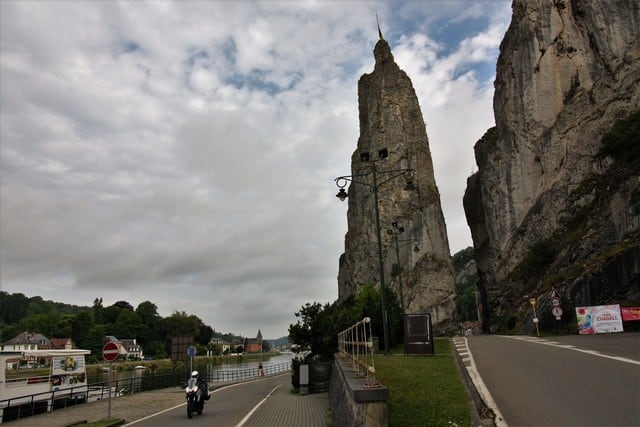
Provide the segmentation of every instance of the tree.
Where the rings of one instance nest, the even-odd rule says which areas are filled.
[[[183,311],[175,311],[172,315],[164,319],[165,328],[169,337],[180,336],[188,336],[195,337],[199,331],[199,325],[198,318],[193,315],[187,315],[187,313]]]
[[[339,333],[366,317],[371,318],[371,325],[373,336],[383,337],[383,328],[380,291],[372,284],[367,284],[362,287],[356,296],[350,296],[333,304],[307,303],[294,315],[299,318],[296,324],[289,325],[289,341],[299,346],[303,350],[309,350],[312,357],[315,356],[329,360],[338,349],[337,337]],[[403,341],[403,315],[396,294],[387,287],[386,301],[390,343],[392,347]]]
[[[102,298],[95,298],[93,304],[92,309],[94,318],[94,322],[97,324],[103,324],[104,320],[103,319],[103,312],[104,308],[102,304]]]
[[[323,306],[317,302],[312,303],[307,303],[301,307],[300,311],[294,313],[296,317],[300,318],[296,323],[289,326],[289,341],[299,346],[301,350],[309,350],[313,356],[322,353],[320,344],[323,340],[324,332],[321,327],[322,323]]]
[[[28,304],[29,300],[24,294],[20,293],[9,294],[0,290],[0,321],[9,324],[16,323],[24,318],[27,314]]]
[[[125,301],[119,301],[113,304],[114,306],[119,308],[124,309],[131,311],[135,311],[134,310],[133,306],[129,303]]]
[[[139,343],[144,349],[146,354],[154,354],[155,349],[164,347],[163,341],[165,336],[161,328],[161,317],[157,311],[157,306],[153,303],[149,301],[144,301],[136,307],[135,312],[138,316],[143,327],[138,334]]]
[[[123,338],[137,338],[140,333],[144,330],[144,326],[140,320],[138,314],[133,311],[122,309],[115,323],[112,327],[111,334],[122,339]]]
[[[214,331],[212,327],[203,323],[202,320],[196,317],[198,321],[198,333],[195,339],[196,342],[202,345],[207,345],[210,341],[213,336]]]
[[[453,255],[453,263],[455,272],[457,273],[463,269],[469,261],[475,258],[475,251],[473,247],[468,247]]]
[[[93,318],[90,312],[86,311],[80,311],[74,318],[72,322],[72,332],[71,337],[76,344],[80,348],[85,348],[89,343],[89,335],[94,326]]]

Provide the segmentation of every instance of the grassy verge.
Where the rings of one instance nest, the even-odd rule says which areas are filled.
[[[472,426],[471,410],[467,395],[458,372],[449,340],[445,338],[435,340],[435,356],[404,356],[401,348],[391,356],[377,355],[375,359],[376,377],[380,382],[389,388],[390,394],[388,403],[389,411],[389,426]]]

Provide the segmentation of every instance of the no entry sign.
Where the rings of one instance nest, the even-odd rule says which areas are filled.
[[[108,362],[112,362],[118,358],[119,354],[119,350],[117,344],[116,344],[112,342],[107,342],[103,347],[102,353],[103,357],[104,360]]]

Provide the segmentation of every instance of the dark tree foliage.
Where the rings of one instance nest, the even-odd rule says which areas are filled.
[[[456,303],[458,319],[462,321],[471,320],[477,320],[476,294],[479,278],[477,274],[472,277],[465,278],[465,282],[456,283]],[[466,265],[475,257],[475,252],[473,247],[468,247],[453,255],[453,263],[456,274],[463,270]]]
[[[383,344],[383,327],[380,292],[374,285],[369,284],[362,287],[357,295],[345,298],[332,304],[307,303],[294,315],[300,319],[296,323],[289,326],[289,341],[293,344],[299,346],[301,350],[310,352],[309,357],[318,358],[324,360],[331,359],[338,348],[337,337],[339,333],[366,317],[371,318],[372,334],[379,338],[380,343]],[[385,302],[389,327],[389,341],[392,348],[403,341],[403,319],[397,295],[388,287]]]
[[[463,269],[469,261],[475,258],[475,251],[473,247],[468,247],[460,251],[453,255],[453,259],[454,269],[456,273],[457,273]]]
[[[129,303],[125,301],[119,301],[115,303],[114,302],[113,306],[123,309],[128,309],[126,310],[134,311],[134,310],[133,306]]]
[[[176,312],[164,319],[158,314],[156,305],[149,301],[141,302],[135,310],[127,301],[119,301],[109,307],[103,307],[103,298],[94,298],[92,307],[82,307],[49,301],[45,301],[40,297],[27,297],[21,293],[11,294],[0,290],[0,342],[5,342],[26,331],[38,332],[49,338],[71,338],[77,347],[92,350],[92,355],[88,357],[89,362],[102,360],[101,352],[105,336],[111,335],[121,339],[135,339],[143,347],[145,354],[158,357],[166,357],[170,350],[172,336],[181,335],[193,336],[198,344],[206,345],[214,334],[214,330],[195,315],[190,315],[184,312]],[[233,335],[229,337],[231,343]]]

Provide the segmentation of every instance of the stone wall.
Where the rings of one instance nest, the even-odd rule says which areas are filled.
[[[365,387],[365,378],[355,378],[350,368],[350,363],[342,361],[336,356],[333,367],[329,393],[329,397],[334,427],[387,427],[389,421],[387,401],[389,397],[389,390],[381,384],[377,387]]]

